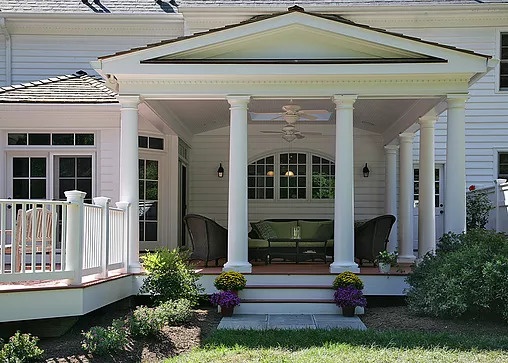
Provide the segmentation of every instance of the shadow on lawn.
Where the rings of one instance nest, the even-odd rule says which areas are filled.
[[[421,348],[425,349],[436,348],[454,349],[462,351],[479,350],[508,350],[508,336],[488,336],[484,335],[416,332],[400,331],[390,331],[378,332],[373,330],[361,331],[343,329],[323,330],[308,330],[268,330],[262,331],[244,330],[240,331],[217,330],[204,342],[204,346],[224,346],[228,347],[243,346],[249,348],[283,348],[295,350],[333,345],[345,344],[353,346],[392,348],[410,349],[415,348]]]

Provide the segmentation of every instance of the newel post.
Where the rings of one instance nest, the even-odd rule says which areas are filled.
[[[123,239],[126,243],[122,244],[122,261],[124,266],[122,270],[124,273],[128,272],[129,260],[129,256],[131,255],[131,251],[133,252],[131,258],[136,258],[139,262],[139,252],[135,243],[132,247],[129,243],[129,239],[127,238],[129,229],[129,215],[128,211],[130,204],[129,202],[116,202],[116,207],[124,211],[123,218]]]
[[[75,190],[74,190],[64,192],[68,202],[71,203],[68,205],[66,237],[65,271],[72,271],[74,276],[69,282],[72,285],[79,285],[82,281],[83,255],[84,231],[84,222],[83,218],[84,214],[84,198],[87,193]]]
[[[107,278],[108,274],[109,251],[110,247],[109,238],[109,208],[111,199],[106,197],[93,197],[93,203],[101,207],[101,242],[100,251],[101,255],[100,258],[101,264],[100,271],[101,269],[100,276],[102,278]]]

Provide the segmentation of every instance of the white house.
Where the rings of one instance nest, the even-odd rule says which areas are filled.
[[[389,248],[398,249],[401,262],[412,262],[418,256],[435,249],[436,239],[446,231],[462,232],[465,228],[465,192],[470,184],[490,186],[508,173],[508,4],[504,1],[383,1],[314,1],[302,3],[287,1],[187,1],[49,0],[38,2],[0,0],[0,103],[0,169],[6,177],[0,179],[0,197],[18,199],[65,199],[63,192],[76,189],[86,192],[85,201],[97,196],[106,196],[126,210],[126,272],[139,272],[138,251],[162,246],[175,247],[187,243],[181,217],[190,212],[206,215],[228,228],[228,258],[224,268],[252,272],[247,256],[248,222],[269,218],[334,218],[334,256],[328,272],[359,271],[353,255],[353,221],[388,213],[398,217]],[[321,186],[311,178],[316,171],[332,184],[335,197],[320,193]],[[14,217],[3,200],[2,211],[7,224]],[[218,165],[225,167],[224,179],[217,176]],[[284,173],[290,166],[295,168],[291,180]],[[294,125],[283,118],[296,117]]]

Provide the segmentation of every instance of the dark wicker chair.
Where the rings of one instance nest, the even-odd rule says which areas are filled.
[[[192,251],[191,259],[201,260],[205,261],[205,267],[208,267],[208,261],[215,260],[215,265],[218,266],[219,258],[227,258],[227,230],[214,221],[204,216],[195,214],[189,214],[184,217],[184,221],[190,236],[192,247]]]
[[[355,229],[354,254],[355,258],[359,260],[359,265],[362,265],[364,259],[373,263],[374,263],[377,256],[380,252],[386,250],[389,236],[391,229],[396,219],[394,215],[383,215],[374,218],[366,222]]]

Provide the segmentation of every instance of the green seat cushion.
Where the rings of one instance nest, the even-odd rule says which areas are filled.
[[[289,242],[271,242],[270,246],[272,247],[270,248],[277,248],[281,247],[286,248],[296,248],[296,242],[291,242],[287,241]]]
[[[326,246],[327,247],[333,247],[334,245],[334,241],[333,239],[329,239],[328,241],[327,239]]]
[[[267,240],[271,238],[276,238],[279,236],[278,235],[271,225],[270,222],[264,221],[260,221],[260,222],[252,224],[252,226],[256,231],[258,235],[259,236],[263,239]]]
[[[331,238],[333,234],[333,221],[309,221],[299,220],[298,224],[301,228],[301,238],[304,239],[309,238],[314,239],[318,239],[327,240]]]
[[[292,228],[297,226],[297,221],[295,220],[296,221],[283,222],[279,222],[269,221],[265,222],[268,223],[271,227],[274,232],[275,232],[276,236],[270,238],[291,238],[291,234]],[[265,238],[264,235],[263,238]]]
[[[325,246],[323,242],[325,241],[319,242],[313,242],[301,241],[303,242],[299,242],[299,248],[321,248],[325,247]]]
[[[248,243],[248,247],[251,248],[268,248],[269,246],[269,244],[267,240],[261,239],[250,239],[249,237]]]

